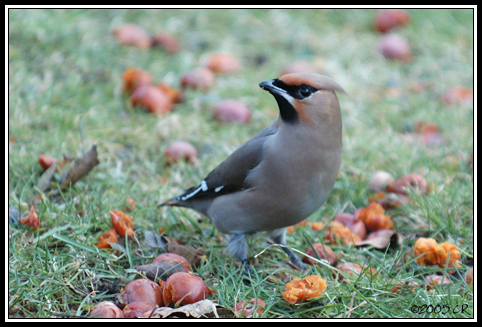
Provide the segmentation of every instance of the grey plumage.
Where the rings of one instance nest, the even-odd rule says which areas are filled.
[[[334,184],[340,166],[342,149],[342,130],[341,113],[335,91],[346,93],[337,83],[325,76],[317,74],[287,74],[277,79],[260,83],[260,87],[269,92],[276,98],[280,111],[280,117],[247,142],[242,145],[209,174],[198,186],[188,189],[182,194],[161,204],[192,208],[208,216],[219,231],[233,235],[227,248],[231,255],[245,262],[248,250],[245,239],[246,235],[260,231],[268,231],[275,242],[285,245],[286,241],[286,227],[293,225],[310,216],[324,203]],[[284,248],[293,263],[299,266],[302,261],[288,249]]]

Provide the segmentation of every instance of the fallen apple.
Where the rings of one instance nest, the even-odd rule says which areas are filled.
[[[198,156],[196,148],[191,144],[187,142],[183,141],[175,141],[169,145],[164,154],[166,163],[167,165],[171,165],[182,160],[185,160],[192,164],[194,164],[197,160]]]
[[[205,299],[209,293],[215,293],[207,287],[203,279],[193,274],[184,272],[177,272],[169,277],[165,283],[164,283],[163,300],[166,305],[169,304],[182,305],[191,304]]]
[[[128,304],[135,302],[145,302],[150,303],[157,306],[163,306],[163,291],[160,285],[150,280],[146,279],[137,279],[127,284],[124,288],[116,297],[119,304],[123,308]]]
[[[227,99],[220,102],[213,106],[212,110],[214,118],[220,122],[225,123],[230,123],[234,122],[243,123],[248,123],[251,119],[251,113],[249,107],[240,101]]]

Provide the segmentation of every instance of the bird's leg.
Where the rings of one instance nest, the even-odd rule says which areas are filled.
[[[286,234],[287,228],[279,228],[281,229],[277,229],[270,232],[270,237],[273,241],[274,242],[278,244],[283,245],[282,248],[284,251],[289,257],[292,264],[304,270],[308,268],[306,265],[304,265],[300,258],[287,247],[285,246],[286,244]]]
[[[248,250],[248,246],[246,240],[246,233],[235,233],[237,234],[232,234],[227,247],[228,251],[232,257],[239,259],[243,263],[244,267],[244,273],[247,277],[255,275],[249,264],[247,260]]]

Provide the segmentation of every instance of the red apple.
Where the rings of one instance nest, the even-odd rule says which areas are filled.
[[[141,85],[133,92],[131,98],[131,102],[134,106],[139,104],[146,108],[149,111],[155,114],[163,114],[172,111],[172,107],[173,105],[169,96],[158,88],[154,86]]]
[[[241,314],[245,317],[252,317],[255,310],[256,308],[256,312],[258,316],[262,314],[264,311],[265,306],[265,302],[262,300],[258,298],[252,298],[249,302],[243,301],[236,303],[235,307],[233,311],[236,313],[241,315]]]
[[[286,64],[283,68],[280,75],[282,75],[292,73],[315,73],[317,72],[315,67],[314,66],[314,65],[307,61],[293,61],[293,62]]]
[[[227,74],[231,74],[239,72],[241,66],[239,60],[234,55],[227,53],[214,53],[208,58],[207,63],[207,67],[214,72],[218,73]]]
[[[139,68],[127,68],[124,72],[122,76],[123,84],[123,91],[130,94],[136,90],[139,86],[144,85],[149,85],[152,83],[152,79],[151,74]]]
[[[385,58],[397,60],[404,62],[410,61],[412,59],[411,50],[409,44],[405,38],[400,35],[392,33],[387,34],[383,35],[379,38],[378,48]]]
[[[89,316],[95,318],[124,318],[124,316],[123,311],[112,302],[110,301],[102,301],[93,308],[90,311]]]
[[[154,305],[161,306],[163,305],[162,297],[163,295],[163,291],[160,285],[150,280],[146,279],[137,279],[127,284],[125,287],[116,297],[120,305],[123,307],[128,304],[135,302],[145,302],[150,303]]]
[[[442,97],[442,101],[449,105],[452,105],[456,103],[469,104],[473,103],[473,89],[461,86],[455,86],[447,91]]]
[[[152,39],[152,45],[155,46],[160,46],[166,50],[169,54],[174,54],[178,52],[179,52],[180,46],[178,40],[168,33],[164,32],[159,32],[153,36]]]
[[[116,27],[112,30],[112,34],[117,38],[118,42],[122,45],[128,45],[137,47],[145,49],[151,47],[151,39],[147,32],[142,28],[134,24],[124,24]]]
[[[166,165],[170,165],[181,160],[185,160],[193,164],[197,161],[198,156],[196,148],[191,144],[187,142],[183,141],[175,141],[169,145],[164,154],[166,159]]]
[[[162,82],[156,85],[156,87],[160,89],[163,92],[168,95],[172,103],[176,104],[177,103],[181,103],[184,99],[184,94],[182,90],[180,90],[176,89],[168,84]]]
[[[164,284],[164,288],[163,299],[165,304],[170,304],[170,303],[182,305],[191,304],[205,299],[208,295],[208,293],[214,293],[206,285],[203,279],[190,273],[182,272],[177,272],[169,277]]]
[[[186,268],[187,271],[192,271],[190,265],[184,257],[174,253],[163,253],[155,258],[152,263],[159,262],[166,260],[171,260],[182,264],[183,267]]]
[[[243,103],[239,101],[235,100],[225,100],[216,104],[212,109],[213,113],[213,117],[217,120],[224,123],[238,122],[239,123],[248,123],[251,118],[251,113],[249,107]]]
[[[206,91],[213,85],[214,81],[214,75],[212,71],[207,68],[201,67],[185,73],[181,78],[181,86],[184,88],[200,89],[198,90]]]
[[[377,14],[375,18],[375,26],[378,31],[384,33],[396,27],[405,25],[409,22],[411,18],[408,12],[400,9],[383,9],[385,10],[380,10]]]
[[[41,154],[38,158],[38,162],[41,167],[45,169],[48,169],[54,162],[58,162],[58,160],[56,158]]]
[[[154,304],[149,302],[133,302],[126,305],[123,310],[124,318],[141,318],[145,312],[149,312],[156,308],[158,306]]]
[[[395,181],[391,174],[385,171],[381,171],[376,171],[372,176],[369,182],[368,186],[371,191],[375,192],[386,191],[387,186]]]
[[[430,188],[427,181],[424,177],[420,175],[415,173],[411,173],[404,176],[396,180],[393,184],[388,187],[388,191],[391,192],[404,195],[408,195],[409,191],[407,190],[410,188],[414,191],[419,194],[427,194],[430,190]]]
[[[336,264],[338,259],[336,255],[332,249],[328,246],[324,244],[317,243],[313,243],[311,248],[310,246],[305,252],[308,255],[314,258],[327,259],[330,265],[334,265]],[[317,264],[317,262],[309,257],[308,256],[304,256],[302,260],[302,261],[311,265],[313,265]],[[315,249],[316,253],[313,251],[313,247]]]

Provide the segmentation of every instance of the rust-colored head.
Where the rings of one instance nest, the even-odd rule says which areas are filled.
[[[269,92],[274,96],[279,106],[281,119],[286,123],[309,122],[317,122],[320,120],[329,120],[338,119],[340,115],[340,110],[338,101],[335,92],[341,92],[347,94],[341,86],[331,79],[323,75],[312,73],[295,73],[281,76],[280,78],[260,83],[260,87]]]

